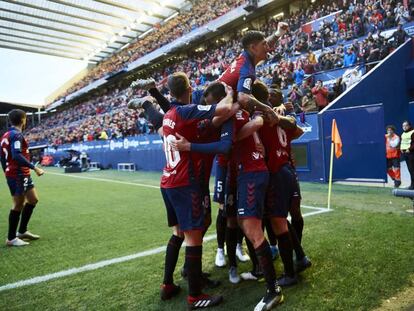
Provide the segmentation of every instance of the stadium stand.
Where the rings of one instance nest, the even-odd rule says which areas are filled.
[[[370,5],[336,4],[328,5],[317,3],[304,10],[293,13],[284,20],[291,25],[291,32],[282,38],[267,62],[258,68],[258,76],[269,85],[273,85],[283,93],[284,101],[293,102],[296,113],[318,111],[360,79],[362,74],[371,69],[375,63],[384,58],[406,39],[407,35],[403,30],[393,32],[398,25],[411,26],[410,20],[400,2],[387,1],[380,4],[368,1]],[[133,95],[129,89],[108,88],[103,95],[94,97],[88,101],[58,112],[47,118],[38,126],[31,128],[28,133],[31,142],[45,141],[54,145],[86,141],[120,138],[140,134],[138,120],[139,113],[125,110],[127,100]],[[238,30],[227,39],[208,42],[209,49],[199,49],[189,53],[185,59],[178,63],[160,70],[154,71],[152,75],[162,87],[168,74],[175,71],[185,71],[196,87],[217,79],[241,50],[237,40],[242,33]],[[146,52],[145,45],[138,45],[143,48],[134,50],[134,46],[124,50],[97,66],[83,82],[99,78],[94,72],[99,69],[102,74],[108,74],[126,62],[136,60]],[[201,4],[196,4],[193,8],[197,14],[184,14],[188,25],[177,36],[218,16],[216,15],[200,16]],[[257,28],[269,34],[276,29],[279,20],[272,18],[261,23]],[[325,98],[321,104],[321,96],[311,91],[317,79],[323,81],[326,88]],[[241,2],[228,1],[218,14],[222,14]],[[175,18],[158,30],[171,40],[171,34],[162,30],[175,20]],[[148,35],[145,40],[161,42],[159,35]],[[125,53],[130,53],[125,62],[120,61]],[[381,36],[389,27],[394,30],[385,32],[387,37]],[[151,133],[151,125],[145,132]]]

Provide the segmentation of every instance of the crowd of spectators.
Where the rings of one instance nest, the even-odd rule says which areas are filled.
[[[305,10],[298,11],[283,19],[290,24],[290,31],[278,43],[271,53],[268,61],[257,68],[258,77],[278,92],[283,101],[292,103],[297,113],[317,111],[322,109],[332,100],[361,79],[361,73],[355,65],[375,62],[387,56],[391,51],[404,42],[407,36],[401,26],[412,19],[412,10],[403,7],[400,2],[389,0],[375,2],[371,0],[351,2],[344,0],[338,4],[334,3],[329,5],[317,2]],[[116,89],[106,94],[48,117],[41,125],[31,129],[28,136],[31,141],[46,139],[53,144],[125,137],[129,135],[151,132],[151,127],[140,112],[135,112],[125,109],[128,100],[132,94],[129,89],[120,90]],[[161,87],[166,76],[175,71],[183,71],[187,73],[195,87],[205,84],[218,78],[241,51],[239,40],[240,32],[208,44],[208,49],[190,52],[178,63],[151,73]],[[329,84],[314,79],[318,72],[350,67],[346,72],[333,83]],[[304,32],[301,25],[336,12],[341,12],[329,21],[325,20],[317,31]],[[276,30],[278,21],[271,19],[255,27],[269,34]],[[397,30],[389,37],[385,38],[382,34],[384,30],[398,25]]]
[[[190,12],[182,12],[178,15],[167,22],[154,25],[154,31],[142,38],[137,40],[124,49],[105,60],[100,63],[95,67],[80,81],[67,90],[61,97],[66,96],[107,75],[116,72],[120,70],[128,64],[145,55],[171,42],[189,32],[226,13],[232,9],[242,4],[245,0],[218,0],[202,1],[192,1],[192,6]]]
[[[56,145],[86,141],[114,139],[141,134],[149,134],[152,130],[150,124],[143,117],[143,112],[126,109],[127,101],[131,94],[129,89],[120,90],[116,89],[111,93],[89,101],[66,110],[52,114],[39,125],[29,130],[28,137],[29,141],[42,141],[47,140],[49,144]]]

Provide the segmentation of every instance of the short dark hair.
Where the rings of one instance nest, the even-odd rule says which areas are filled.
[[[242,37],[241,42],[244,49],[247,49],[249,45],[255,43],[265,40],[265,36],[263,32],[254,30],[250,30],[252,31],[247,31],[245,35]]]
[[[252,94],[256,99],[265,104],[267,104],[268,103],[269,93],[268,89],[266,85],[266,84],[259,80],[257,80],[253,83],[252,90]]]
[[[189,80],[187,76],[184,72],[177,72],[172,74],[168,77],[167,84],[170,91],[171,95],[177,98],[181,97],[187,90],[190,86],[190,84]]]
[[[203,97],[206,97],[211,94],[212,96],[217,102],[226,97],[226,90],[223,84],[217,81],[209,84],[203,93]]]
[[[23,123],[23,119],[26,118],[26,112],[20,109],[12,109],[8,114],[8,118],[10,122],[13,126],[18,126],[22,124]]]
[[[410,122],[411,121],[405,120],[404,120],[402,124],[406,123],[411,127],[412,126]]]
[[[396,131],[396,127],[393,125],[388,125],[386,128],[386,130],[390,129],[394,131],[395,133]]]

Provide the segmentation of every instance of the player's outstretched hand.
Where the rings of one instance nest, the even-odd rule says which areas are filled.
[[[273,109],[277,115],[279,115],[284,116],[286,113],[286,111],[294,110],[293,104],[289,103],[287,103],[278,106],[274,108]]]
[[[264,118],[265,122],[266,122],[271,126],[273,126],[279,123],[279,118],[278,114],[274,111],[272,110],[270,110],[264,113]]]
[[[264,157],[265,155],[265,150],[264,146],[260,141],[260,140],[256,142],[256,151],[257,151],[263,155]]]
[[[233,97],[233,90],[230,86],[223,82],[221,82],[225,87],[225,91],[227,95],[228,96]]]
[[[281,37],[288,31],[289,27],[290,26],[286,23],[284,22],[280,22],[279,21],[277,30],[275,34],[275,35],[280,38]]]
[[[35,166],[34,170],[37,176],[42,176],[45,172],[42,168],[36,167]]]
[[[191,147],[191,143],[184,137],[178,133],[176,133],[176,137],[178,137],[179,138],[174,141],[169,142],[173,151],[190,151]]]

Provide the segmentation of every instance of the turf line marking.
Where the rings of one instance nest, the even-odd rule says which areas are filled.
[[[138,183],[129,182],[114,180],[109,179],[92,177],[82,176],[70,175],[59,173],[53,173],[49,172],[46,174],[61,176],[74,178],[92,180],[106,182],[122,184],[126,185],[130,185],[144,187],[158,189],[161,187],[157,186],[144,184]]]
[[[150,250],[139,252],[134,254],[102,261],[91,264],[88,264],[77,268],[73,268],[49,274],[20,281],[13,283],[7,284],[0,287],[0,292],[7,290],[40,283],[55,279],[80,273],[94,270],[111,265],[128,261],[135,259],[144,257],[149,256],[163,252],[166,250],[166,245],[161,247],[155,248]],[[216,235],[210,235],[204,238],[204,242],[210,241],[216,238]],[[183,246],[185,246],[185,242]]]
[[[301,207],[309,209],[320,210],[327,210],[327,208],[322,207],[318,207],[305,205],[301,205]]]
[[[67,270],[63,270],[58,272],[36,277],[0,286],[0,292],[8,290],[41,283],[51,280],[73,275],[84,272],[91,271],[108,266],[115,264],[133,260],[135,259],[149,256],[164,252],[166,250],[166,246],[164,246],[148,250],[125,256],[97,262],[92,264],[88,264],[77,268],[72,268]],[[327,209],[303,214],[303,218],[304,217],[330,212],[332,210]],[[216,239],[216,235],[215,234],[204,237],[204,242],[207,242]],[[184,247],[185,243],[181,246]]]
[[[47,174],[60,176],[74,178],[82,179],[99,181],[106,182],[122,184],[136,186],[151,188],[156,189],[160,189],[160,187],[158,186],[151,185],[139,183],[121,181],[102,178],[90,177],[85,176],[71,175],[59,173],[55,173],[49,172]],[[302,205],[300,206],[308,209],[323,210],[327,210],[327,208],[310,206],[306,205]],[[211,193],[210,195],[212,196],[215,194]]]

